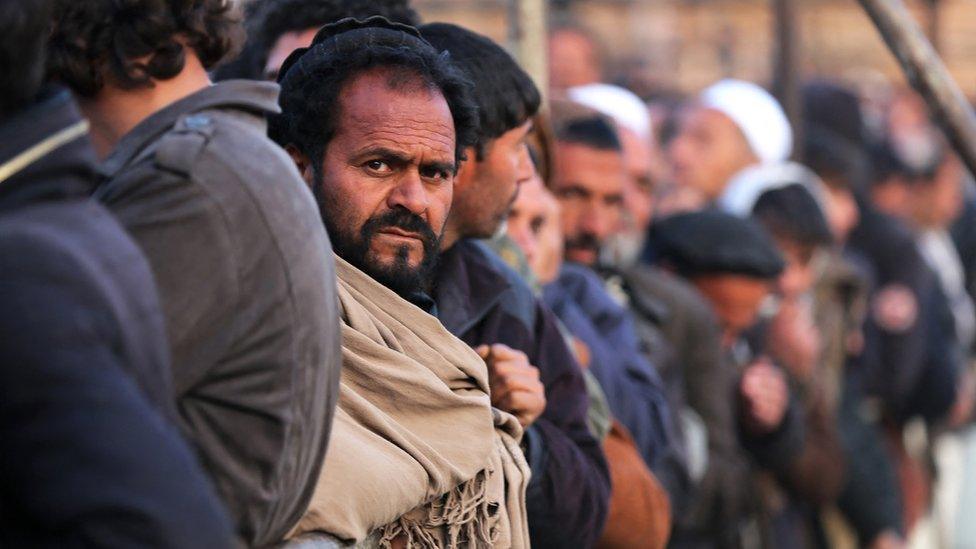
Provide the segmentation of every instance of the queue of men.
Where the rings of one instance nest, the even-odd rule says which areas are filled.
[[[945,519],[935,504],[937,439],[964,445],[974,406],[974,247],[961,165],[911,98],[900,98],[884,140],[873,139],[857,94],[839,85],[818,81],[804,88],[805,134],[800,142],[776,99],[755,83],[721,80],[676,109],[656,109],[627,88],[601,82],[598,49],[582,28],[556,27],[549,40],[553,88],[544,94],[501,44],[459,25],[422,21],[406,0],[254,0],[241,16],[227,0],[0,1],[0,57],[9,69],[0,82],[0,285],[2,330],[0,546],[305,547],[596,547],[619,548],[905,547],[919,525]],[[974,472],[949,477],[976,495]],[[799,150],[807,165],[788,161]]]

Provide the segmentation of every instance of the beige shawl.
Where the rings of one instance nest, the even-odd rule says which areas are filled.
[[[448,332],[436,318],[419,309],[346,262],[336,256],[339,300],[343,319],[342,332],[343,366],[339,400],[325,463],[309,508],[290,536],[319,530],[349,541],[360,542],[369,537],[385,546],[398,537],[408,542],[408,547],[529,547],[524,495],[530,473],[518,444],[522,431],[513,416],[491,408],[485,363],[468,346]]]

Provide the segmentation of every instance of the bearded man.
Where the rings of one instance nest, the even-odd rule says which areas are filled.
[[[350,19],[322,28],[309,47],[296,50],[285,62],[280,73],[282,115],[272,121],[271,135],[289,151],[306,181],[313,187],[326,225],[335,243],[342,331],[342,378],[332,442],[310,507],[293,534],[320,531],[350,542],[413,547],[528,547],[525,503],[528,468],[519,446],[522,430],[516,418],[491,406],[486,363],[463,342],[450,334],[434,315],[427,282],[436,261],[462,152],[472,143],[475,116],[466,79],[413,28],[372,17],[363,23]]]

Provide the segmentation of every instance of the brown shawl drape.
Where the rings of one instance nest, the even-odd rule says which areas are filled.
[[[339,401],[324,467],[308,510],[291,535],[320,530],[349,541],[361,542],[369,536],[385,544],[399,537],[413,547],[529,547],[525,507],[525,491],[530,473],[518,444],[522,432],[515,418],[490,407],[485,363],[468,346],[448,332],[437,320],[336,256],[339,301],[343,320],[342,331],[343,366]]]

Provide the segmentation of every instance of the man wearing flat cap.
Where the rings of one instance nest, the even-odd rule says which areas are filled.
[[[753,350],[762,348],[761,344],[750,344],[746,335],[759,321],[764,304],[768,303],[776,280],[783,270],[784,262],[773,241],[756,222],[710,209],[697,212],[674,215],[653,224],[643,258],[669,270],[688,280],[711,305],[722,327],[722,344],[729,361],[741,372],[737,390],[739,437],[743,450],[747,450],[763,469],[779,472],[784,470],[802,449],[803,435],[799,411],[792,407],[784,375],[769,360]],[[719,545],[744,542],[761,522],[758,518],[763,509],[756,508],[757,493],[739,502],[719,501],[717,511],[720,518],[677,533],[678,546],[693,546],[706,540]],[[756,491],[746,474],[737,480],[749,490]],[[720,505],[736,505],[732,509]]]
[[[360,22],[349,18],[321,29],[309,47],[294,51],[279,71],[282,114],[271,121],[271,135],[288,150],[318,200],[323,220],[335,243],[341,321],[343,363],[339,402],[330,445],[312,502],[293,534],[322,531],[347,542],[400,547],[529,547],[525,502],[529,470],[520,446],[523,430],[516,417],[492,406],[487,365],[475,351],[448,331],[437,318],[430,284],[453,195],[457,172],[477,125],[468,82],[452,64],[449,55],[438,52],[413,28],[376,17]]]

